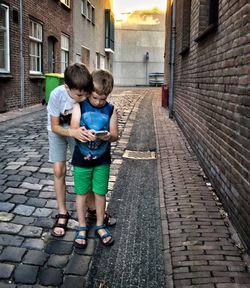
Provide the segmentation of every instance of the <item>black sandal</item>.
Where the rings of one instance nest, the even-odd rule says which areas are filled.
[[[58,214],[55,216],[56,220],[52,228],[51,234],[55,237],[63,237],[65,235],[67,228],[68,221],[70,217],[69,213],[67,211],[67,214]],[[58,234],[54,232],[55,227],[56,228],[60,228],[64,229],[64,233],[62,234]],[[64,219],[66,220],[65,223],[59,223],[59,219]]]
[[[101,224],[103,225],[96,226],[96,230],[95,231],[96,235],[100,240],[101,243],[105,246],[110,246],[114,244],[114,241],[110,232],[106,226],[105,224]],[[103,229],[104,229],[106,233],[101,236],[98,232],[99,230]],[[110,239],[106,242],[103,240],[107,238],[110,237]]]
[[[105,211],[104,218],[104,224],[107,226],[112,226],[116,225],[116,218],[112,217],[111,215],[106,212]],[[96,222],[96,210],[90,210],[88,207],[88,213],[87,218],[92,222]]]
[[[76,232],[76,236],[74,242],[74,246],[77,248],[83,249],[87,247],[87,234],[88,228],[84,226],[81,226],[77,228]],[[77,240],[85,240],[85,243],[81,244],[75,241]],[[86,234],[85,235],[81,235],[80,232],[82,231],[86,231]]]

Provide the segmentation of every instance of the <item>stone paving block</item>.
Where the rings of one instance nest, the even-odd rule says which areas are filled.
[[[6,183],[6,180],[4,185],[7,186],[5,187],[10,187],[15,188],[19,187],[20,183],[21,182],[15,181],[7,181]],[[4,184],[0,184],[1,185],[2,185]]]
[[[48,208],[52,208],[56,209],[57,207],[57,201],[55,200],[50,200],[52,199],[48,200],[45,206],[46,207]],[[40,195],[41,197],[41,194]]]
[[[33,250],[29,250],[25,256],[22,262],[25,264],[28,264],[38,266],[43,266],[49,257],[50,256],[42,251]]]
[[[48,228],[51,229],[52,225],[53,227],[54,221],[55,220],[45,217],[47,218],[43,217],[40,217],[36,219],[35,218],[34,225],[37,226],[44,228]]]
[[[0,221],[6,222],[10,222],[14,217],[15,215],[13,213],[1,212],[0,213]]]
[[[45,249],[45,252],[49,254],[66,255],[72,254],[71,253],[73,249],[73,242],[69,243],[69,242],[64,241],[50,240]]]
[[[18,262],[22,262],[21,261],[26,251],[26,249],[18,247],[14,247],[8,246],[2,252],[0,256],[0,261]]]
[[[33,212],[35,209],[36,208],[31,206],[25,205],[19,204],[21,205],[17,205],[13,212],[20,215],[26,216],[30,216]]]
[[[25,177],[21,175],[10,175],[9,177],[8,175],[8,180],[11,181],[15,181],[22,182]]]
[[[27,202],[26,203],[27,205],[36,207],[40,207],[40,208],[44,207],[47,201],[45,199],[37,198],[29,198]],[[29,195],[30,197],[32,196],[30,195]],[[37,194],[37,191],[36,192]]]
[[[8,222],[4,222],[0,223],[0,232],[3,233],[16,234],[21,230],[23,226],[21,225],[15,224]]]
[[[88,244],[86,248],[85,249],[75,248],[74,247],[74,252],[79,255],[85,255],[92,256],[94,253],[96,246],[96,241],[93,239],[88,239]]]
[[[0,263],[0,279],[6,279],[10,278],[11,275],[15,268],[15,265],[8,264],[2,263]],[[1,283],[0,286],[1,288]]]
[[[72,287],[77,288],[81,288],[85,287],[86,280],[82,277],[76,276],[66,276],[64,282],[62,286],[62,288],[67,288]]]
[[[26,196],[22,195],[16,195],[12,197],[10,201],[12,203],[18,204],[22,204],[26,202],[28,198]]]
[[[7,246],[13,246],[20,247],[24,240],[24,237],[20,237],[15,235],[15,236],[10,235],[0,234],[0,245]]]
[[[33,191],[31,190],[27,192],[26,195],[28,197],[38,197],[39,195],[39,191]],[[34,205],[30,204],[32,205],[28,204],[31,206],[36,206]]]
[[[90,256],[78,255],[72,255],[65,269],[65,274],[78,275],[79,275],[83,276],[87,274],[91,258]]]
[[[23,182],[20,186],[20,187],[25,189],[40,190],[38,191],[42,190],[43,186],[39,184],[35,184],[26,182]]]
[[[63,272],[61,269],[57,269],[53,268],[49,267],[51,268],[46,268],[41,271],[39,279],[39,283],[42,285],[47,286],[54,286],[59,287],[63,282]]]
[[[66,267],[64,266],[68,263],[69,259],[69,256],[67,255],[51,255],[47,263],[47,265],[55,268],[61,268]]]
[[[22,245],[22,247],[29,249],[31,249],[42,250],[44,247],[45,246],[44,241],[40,239],[36,239],[28,238],[27,240],[26,238]]]
[[[19,235],[28,237],[32,237],[37,238],[41,237],[43,230],[42,228],[33,226],[24,226],[20,232],[19,231]]]
[[[220,283],[229,283],[231,282],[231,278],[229,277],[211,277],[207,278],[193,278],[192,280],[192,284],[198,285],[202,284],[206,284],[215,283],[215,284]],[[230,285],[229,288],[231,288]]]
[[[25,195],[28,191],[28,189],[18,188],[14,188],[10,187],[8,188],[3,192],[6,193],[13,194],[17,195],[17,194],[21,195]]]
[[[33,223],[34,223],[35,219],[35,218],[30,216],[28,217],[23,216],[19,215],[16,215],[13,221],[13,223],[18,224],[25,225],[23,226],[28,225],[29,225]]]
[[[34,284],[36,283],[39,267],[31,265],[20,264],[20,266],[19,264],[15,270],[14,275],[14,277],[15,283],[30,284]]]
[[[37,208],[34,212],[32,216],[35,217],[47,217],[52,214],[53,210],[52,209],[44,208]]]
[[[10,212],[15,206],[15,204],[4,202],[0,202],[0,211],[3,212]]]
[[[1,187],[0,185],[0,200],[1,202],[5,202],[10,199],[13,195],[5,193],[1,193],[7,188],[5,187]]]

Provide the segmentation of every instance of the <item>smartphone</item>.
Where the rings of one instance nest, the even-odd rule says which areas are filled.
[[[99,131],[95,131],[95,135],[98,136],[104,136],[108,134],[109,132],[105,130],[101,130]]]

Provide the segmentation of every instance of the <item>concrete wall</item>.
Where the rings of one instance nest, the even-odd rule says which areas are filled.
[[[241,238],[249,249],[250,245],[250,125],[250,105],[249,96],[250,70],[249,5],[248,1],[226,0],[219,1],[218,13],[218,24],[211,30],[204,34],[204,22],[206,17],[202,5],[207,5],[210,1],[204,0],[200,1],[191,1],[190,35],[188,49],[183,50],[185,38],[183,16],[188,12],[183,10],[185,1],[177,1],[176,44],[176,59],[174,79],[174,115],[190,142],[211,182],[228,212],[230,218],[240,233]],[[169,0],[166,28],[170,32],[171,4]],[[170,33],[166,39],[166,64],[169,60]],[[165,69],[166,75],[169,76],[169,70]]]
[[[143,14],[138,11],[126,22],[116,22],[115,31],[115,51],[113,65],[113,72],[116,85],[124,86],[147,85],[148,83],[148,74],[154,72],[163,72],[164,68],[164,23],[165,15],[157,13],[147,14]],[[145,56],[148,51],[150,60],[146,61]],[[138,13],[140,17],[136,17],[135,21],[131,21]],[[141,19],[145,20],[140,22]]]

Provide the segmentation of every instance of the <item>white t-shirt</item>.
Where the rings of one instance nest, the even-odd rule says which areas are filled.
[[[51,121],[50,116],[60,117],[60,114],[72,114],[73,105],[77,102],[76,101],[70,97],[66,90],[64,85],[60,85],[53,90],[50,95],[47,108],[48,116],[48,123],[47,127],[48,131],[51,131]],[[64,124],[63,127],[68,126],[68,124]]]

